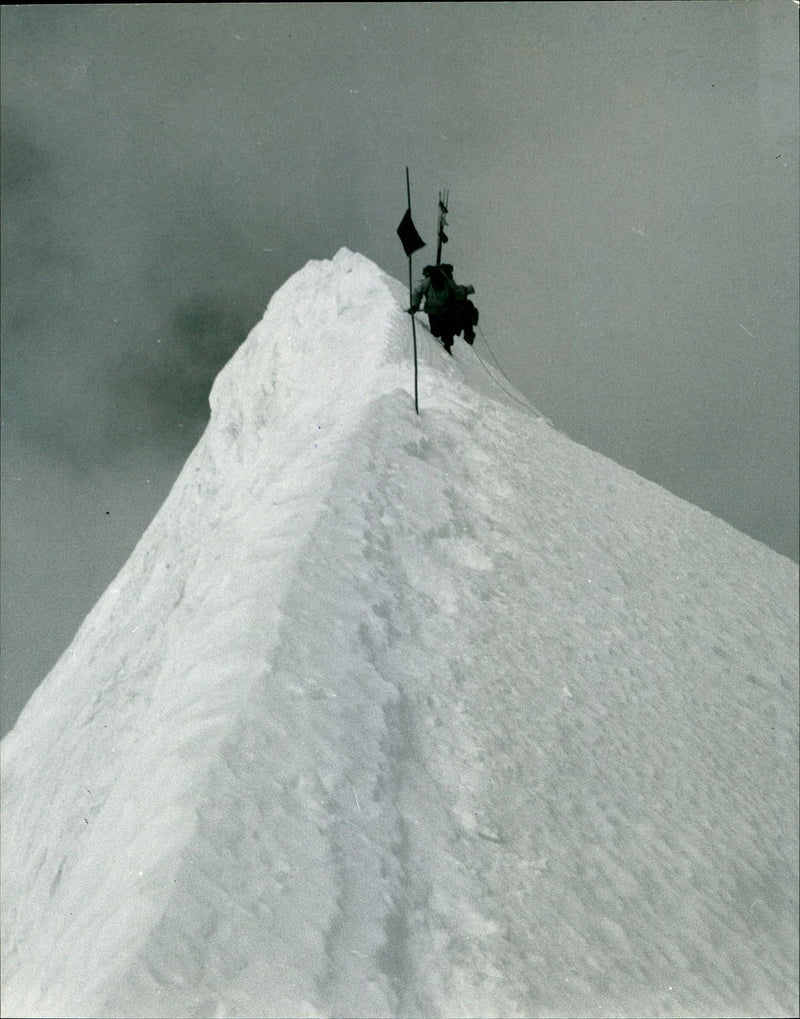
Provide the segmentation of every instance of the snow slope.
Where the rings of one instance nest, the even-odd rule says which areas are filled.
[[[2,744],[3,1014],[32,1016],[314,1016],[797,1015],[797,568],[708,514],[568,439],[494,383],[472,350],[459,341],[451,360],[420,325],[420,416],[414,414],[407,292],[366,259],[342,249],[332,261],[312,262],[287,282],[214,385],[210,424],[149,530]]]

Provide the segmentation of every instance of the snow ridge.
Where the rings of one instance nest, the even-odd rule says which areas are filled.
[[[312,262],[288,281],[214,385],[210,425],[148,532],[3,743],[3,1011],[29,1015],[630,1015],[795,1014],[797,986],[797,570],[789,561],[566,437],[497,389],[469,348],[458,342],[451,360],[420,325],[420,416],[414,415],[406,291],[366,259],[343,249],[330,261]]]
[[[272,633],[279,631],[282,599],[323,503],[340,451],[359,428],[360,405],[370,387],[394,384],[384,355],[387,309],[398,315],[390,284],[368,261],[344,251],[333,262],[311,263],[275,296],[263,319],[220,376],[211,394],[212,421],[159,514],[115,582],[104,595],[3,746],[6,825],[19,818],[21,829],[8,836],[29,844],[62,813],[64,829],[47,854],[61,852],[55,885],[69,872],[77,894],[113,915],[112,902],[132,878],[179,869],[181,849],[194,832],[197,788],[263,670]],[[15,750],[30,723],[48,728],[65,749],[71,778],[80,795],[13,809],[21,783],[14,780]],[[58,968],[67,986],[52,989],[61,1012],[61,1000],[81,999],[80,1013],[91,1007],[92,993],[83,989],[96,947],[96,930],[87,924],[84,938],[71,939],[73,956],[58,965],[65,934],[56,928],[36,946],[48,955],[43,968]],[[34,872],[12,869],[4,882],[8,902],[24,901],[24,914],[10,915],[16,938],[42,921],[47,929],[63,918],[54,910],[43,921],[30,910],[29,884],[44,888],[56,861],[33,857]],[[136,896],[136,916],[119,925],[108,952],[114,958],[126,958],[139,930],[148,932],[164,904],[146,891]],[[97,874],[83,873],[118,840],[133,847],[130,856]],[[144,775],[152,798],[149,819],[129,806],[139,800]],[[352,344],[353,320],[371,332],[374,343]],[[13,988],[14,941],[4,968],[7,985]],[[61,786],[57,773],[42,775],[45,786]],[[63,762],[55,757],[42,765],[60,773]],[[49,896],[37,891],[45,909]]]

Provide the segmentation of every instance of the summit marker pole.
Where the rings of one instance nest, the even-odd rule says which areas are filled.
[[[441,264],[442,244],[447,242],[448,239],[444,232],[444,227],[446,224],[446,214],[448,210],[447,204],[449,199],[449,189],[439,192],[439,211],[437,227],[437,241],[436,264],[437,266]]]
[[[415,410],[417,415],[419,415],[418,397],[418,374],[417,347],[415,323],[415,316],[412,310],[411,314],[413,345],[414,367],[414,388]],[[409,305],[413,300],[413,286],[412,263],[413,253],[409,253],[408,258],[409,280]],[[406,167],[407,197],[407,206],[410,214],[411,203],[410,200],[410,180],[408,167]]]

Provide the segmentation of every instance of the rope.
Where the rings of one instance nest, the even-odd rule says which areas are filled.
[[[510,398],[528,411],[538,415],[538,411],[528,402],[525,402],[517,397],[514,393],[505,388],[500,382],[492,373],[488,366],[472,344],[473,352],[491,380]],[[513,383],[508,377],[489,343],[482,328],[478,324],[477,329],[496,365],[498,369],[509,384],[513,388]],[[428,329],[425,333],[429,333]]]
[[[524,402],[503,386],[495,376],[491,372],[483,359],[473,345],[473,351],[487,374],[503,392],[513,400],[530,411],[534,411],[532,407],[529,403]],[[488,342],[482,328],[478,326],[478,331],[499,370],[508,383],[513,387],[513,384],[506,374]]]

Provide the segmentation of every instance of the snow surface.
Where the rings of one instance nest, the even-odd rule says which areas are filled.
[[[365,258],[342,249],[332,261],[311,262],[288,281],[213,386],[210,424],[149,530],[2,744],[3,1014],[10,1016],[608,1016],[797,1015],[797,568],[771,550],[559,433],[502,380],[507,396],[461,340],[450,359],[420,324],[420,416],[414,414],[407,291]]]

